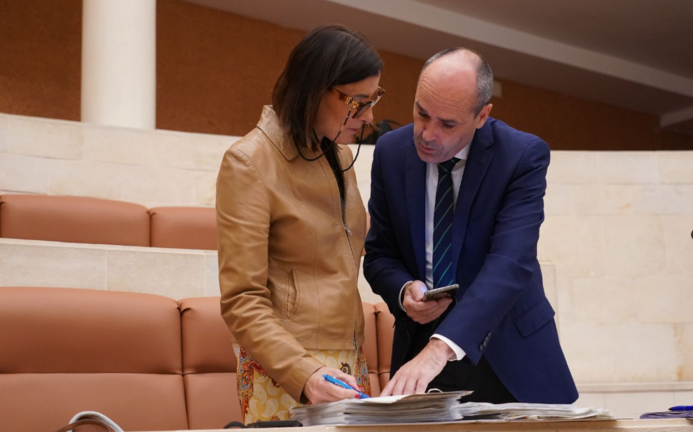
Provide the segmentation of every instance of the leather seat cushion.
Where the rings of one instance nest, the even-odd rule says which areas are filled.
[[[149,216],[145,207],[134,203],[82,197],[35,195],[1,195],[0,200],[0,237],[20,239],[98,244],[107,244],[133,246],[149,246]]]
[[[159,207],[148,210],[151,217],[151,247],[217,250],[216,213],[214,208],[193,207]]]

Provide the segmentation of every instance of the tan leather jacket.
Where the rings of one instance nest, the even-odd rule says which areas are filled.
[[[360,258],[365,239],[366,217],[353,168],[345,173],[345,225],[342,220],[338,187],[335,177],[325,157],[310,163],[299,156],[292,139],[284,134],[271,107],[265,106],[257,127],[230,147],[224,156],[217,182],[217,214],[222,315],[235,338],[295,400],[299,400],[308,377],[323,365],[309,355],[306,349],[353,349],[363,343],[364,318],[357,284]],[[350,166],[353,156],[348,146],[340,146],[340,160],[343,167]],[[320,154],[302,149],[304,156],[311,158]]]

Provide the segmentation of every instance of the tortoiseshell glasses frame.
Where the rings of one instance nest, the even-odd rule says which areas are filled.
[[[364,102],[359,101],[335,89],[332,90],[337,94],[338,98],[353,109],[356,110],[352,118],[357,118],[362,115],[370,108],[374,107],[378,102],[382,96],[386,91],[380,87],[378,87],[375,93],[371,96],[371,100]]]

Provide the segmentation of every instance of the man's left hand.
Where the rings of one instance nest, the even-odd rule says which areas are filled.
[[[443,369],[449,359],[455,358],[455,355],[451,348],[444,342],[436,338],[432,338],[423,350],[414,358],[402,366],[382,391],[380,396],[400,395],[407,394],[424,393],[428,385]]]

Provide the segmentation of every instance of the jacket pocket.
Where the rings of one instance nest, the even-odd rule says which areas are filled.
[[[515,320],[514,324],[523,336],[527,337],[548,323],[556,315],[548,300],[545,298],[536,305]]]
[[[300,286],[298,280],[297,271],[293,269],[289,271],[286,286],[284,302],[284,316],[290,320],[296,312],[298,308],[300,296]]]

